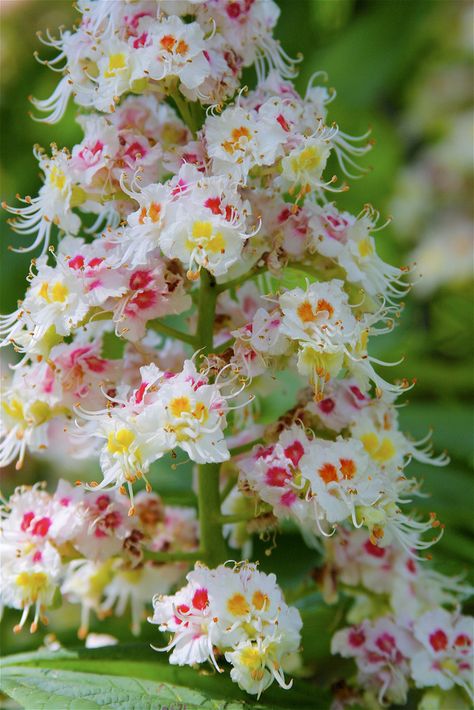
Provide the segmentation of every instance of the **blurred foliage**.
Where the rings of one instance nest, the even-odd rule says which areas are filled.
[[[396,175],[408,154],[399,132],[401,111],[414,76],[431,55],[435,56],[450,13],[451,0],[278,0],[282,10],[278,33],[289,55],[305,54],[297,86],[303,92],[312,73],[323,70],[329,75],[329,86],[337,86],[337,97],[331,107],[331,115],[351,134],[361,134],[370,127],[376,144],[364,163],[372,169],[364,179],[352,183],[350,191],[338,198],[345,209],[358,213],[366,202],[379,207],[384,222]],[[431,497],[416,502],[420,512],[435,510],[447,526],[446,533],[432,554],[443,571],[460,572],[472,561],[473,503],[472,447],[473,415],[469,406],[474,387],[471,364],[473,342],[471,290],[460,291],[439,293],[431,303],[420,304],[409,299],[398,329],[381,340],[377,356],[393,361],[406,354],[406,360],[383,376],[417,378],[418,384],[409,394],[412,405],[400,411],[403,425],[417,439],[433,424],[436,451],[447,447],[453,459],[449,468],[428,470],[424,487]],[[2,60],[0,118],[2,145],[0,166],[1,198],[12,204],[16,194],[34,194],[40,184],[31,148],[34,143],[72,146],[80,137],[72,104],[63,120],[54,127],[32,121],[29,116],[28,95],[44,98],[50,94],[58,77],[33,60],[33,51],[48,56],[33,32],[71,23],[74,15],[69,2],[61,0],[9,0],[2,2],[1,53]],[[290,587],[303,583],[318,560],[303,547],[299,536],[292,534],[280,536],[275,550],[270,543],[260,544],[256,551],[264,569],[271,569]],[[6,245],[17,243],[2,214],[1,229],[1,311],[11,311],[24,291],[24,281],[31,255],[11,254]],[[190,467],[171,471],[168,460],[156,465],[157,488],[171,503],[185,490],[192,504]],[[327,652],[329,622],[317,600],[309,613],[314,616],[305,631],[305,650],[319,659]],[[52,472],[47,460],[29,461],[21,474],[5,471],[3,490],[8,493],[16,483],[69,474],[68,461]],[[277,382],[264,404],[263,412],[280,413],[293,404],[294,381]],[[63,642],[73,643],[77,609],[69,607],[52,613],[52,624]],[[379,250],[384,259],[403,265],[405,254],[393,238],[390,226],[379,237]],[[4,645],[5,650],[29,649],[40,641],[24,635],[14,639],[10,631],[11,614],[6,615]],[[92,630],[115,634],[124,641],[129,635],[127,621],[106,620]],[[183,675],[163,664],[163,682],[186,683]],[[155,629],[143,628],[143,640],[156,639]],[[90,665],[67,666],[71,671],[92,670]],[[194,676],[191,684],[205,695],[206,684],[194,685]],[[102,670],[113,675],[112,665]],[[412,472],[424,476],[419,466]],[[155,670],[157,665],[155,656],[151,661]],[[283,701],[275,699],[274,708]]]

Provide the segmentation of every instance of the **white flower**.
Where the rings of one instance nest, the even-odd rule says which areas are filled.
[[[185,165],[172,182],[174,198],[169,208],[160,240],[160,246],[164,254],[170,258],[179,258],[187,268],[188,278],[195,278],[199,269],[203,266],[216,276],[224,275],[230,267],[239,257],[246,239],[252,236],[255,231],[249,228],[250,204],[242,200],[234,184],[224,178],[218,177],[204,178],[195,167]]]
[[[71,161],[70,157],[65,150],[59,151],[53,147],[53,152],[50,159],[39,147],[35,147],[34,154],[44,175],[44,184],[40,189],[37,197],[27,197],[22,200],[27,206],[19,208],[10,207],[3,203],[2,207],[17,216],[10,223],[15,231],[22,235],[35,235],[32,244],[28,247],[20,247],[17,251],[30,251],[41,245],[43,254],[48,248],[50,241],[52,228],[55,224],[59,229],[67,234],[77,234],[81,224],[80,218],[71,211],[74,204],[74,197],[78,197],[78,203],[82,201],[80,194],[74,191],[74,185]]]
[[[152,19],[145,18],[140,21],[140,30],[147,34],[144,48],[137,51],[137,61],[140,65],[133,75],[136,80],[145,76],[145,72],[142,67],[146,67],[146,76],[156,81],[161,81],[169,77],[178,77],[181,83],[188,89],[194,89],[204,81],[210,72],[210,67],[204,53],[205,47],[203,30],[197,22],[186,24],[179,18],[174,15],[158,23]]]
[[[327,186],[322,177],[331,151],[331,140],[333,133],[332,129],[321,129],[312,137],[302,138],[301,143],[283,158],[281,165],[282,169],[282,176],[289,186],[299,185],[303,192],[307,192],[311,189],[319,188]]]
[[[417,647],[416,642],[408,631],[403,628],[389,617],[380,617],[373,622],[365,621],[360,625],[338,631],[333,637],[331,644],[331,652],[354,658],[358,669],[358,682],[364,687],[372,687],[378,694],[378,700],[382,703],[386,701],[399,704],[405,703],[408,689],[408,683],[410,676],[410,668],[409,661]]]
[[[271,166],[282,152],[282,145],[287,139],[285,131],[276,121],[272,131],[268,121],[259,120],[259,115],[244,109],[239,106],[232,106],[227,108],[218,116],[209,115],[203,129],[208,153],[212,160],[212,169],[215,174],[228,175],[238,181],[245,180],[251,169],[256,166]]]
[[[61,561],[60,556],[54,547],[47,542],[43,545],[40,555],[36,559],[22,556],[23,549],[19,547],[20,557],[13,550],[10,555],[4,548],[2,552],[2,578],[0,584],[0,590],[1,604],[9,607],[22,610],[20,621],[14,628],[15,633],[21,631],[29,615],[30,609],[34,609],[34,616],[29,630],[33,633],[37,630],[39,621],[44,619],[44,610],[52,605],[54,595],[57,589],[61,573]]]
[[[460,685],[468,694],[472,702],[474,700],[472,656],[474,629],[474,621],[471,617],[463,616],[458,613],[451,614],[444,609],[440,608],[424,614],[415,621],[413,628],[414,635],[422,647],[412,658],[412,674],[417,687],[438,686],[447,691],[456,685]]]
[[[104,477],[99,487],[121,487],[126,485],[133,503],[132,485],[137,478],[146,478],[150,464],[174,448],[182,448],[196,463],[222,462],[230,457],[223,434],[226,424],[227,398],[235,396],[234,392],[224,395],[220,388],[226,385],[225,381],[208,384],[207,376],[197,371],[193,362],[189,360],[184,362],[183,371],[175,375],[161,372],[154,364],[141,368],[142,384],[125,400],[116,400],[113,408],[96,412],[79,411],[85,421],[81,436],[105,439],[107,443],[101,450],[100,461]]]
[[[305,292],[300,288],[287,291],[280,296],[279,303],[283,314],[281,331],[292,340],[298,342],[298,369],[301,374],[309,375],[317,393],[319,389],[318,381],[326,382],[332,377],[336,377],[342,368],[344,357],[356,343],[361,334],[361,327],[354,316],[348,303],[348,296],[344,290],[342,281],[334,279],[327,282],[308,284]],[[322,400],[322,395],[318,395]]]
[[[314,440],[309,445],[299,464],[303,476],[310,484],[310,497],[315,507],[315,516],[324,518],[331,524],[350,518],[357,527],[358,525],[355,509],[358,505],[372,506],[379,496],[381,483],[375,467],[370,465],[370,460],[360,444],[354,440],[345,441],[341,440],[333,441]]]
[[[240,563],[233,568],[222,565],[213,571],[199,565],[187,575],[188,585],[171,597],[156,596],[153,601],[155,615],[148,621],[158,624],[161,631],[168,631],[174,634],[168,646],[164,650],[173,650],[169,662],[181,665],[199,663],[210,659],[217,668],[216,652],[224,653],[226,658],[232,665],[231,678],[249,693],[260,695],[275,679],[283,689],[292,686],[285,682],[281,664],[285,657],[299,648],[301,619],[297,609],[287,607],[274,575],[259,572],[254,564]]]

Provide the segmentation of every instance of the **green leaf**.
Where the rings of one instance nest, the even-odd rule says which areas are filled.
[[[249,707],[258,708],[285,708],[296,707],[309,710],[315,706],[308,700],[315,691],[297,680],[290,691],[283,691],[275,684],[265,692],[259,704],[255,704],[252,697],[239,690],[226,674],[220,675],[203,667],[200,671],[187,667],[172,666],[162,659],[146,644],[136,643],[96,649],[61,650],[54,652],[46,650],[9,656],[2,661],[1,684],[3,691],[28,708],[36,710],[47,706],[42,704],[45,692],[55,704],[48,703],[48,708],[83,708],[82,701],[87,700],[89,708],[101,707],[114,708],[160,708],[167,703],[174,705],[180,702],[190,709],[194,707],[233,710],[242,710]],[[325,691],[318,691],[319,707],[323,710],[329,705]],[[157,697],[161,703],[154,703]]]
[[[241,703],[222,700],[214,700],[198,691],[161,682],[146,681],[136,678],[51,669],[10,666],[2,672],[2,690],[28,709],[40,710],[48,708],[60,710],[86,710],[103,707],[118,710],[127,710],[133,708],[163,708],[163,704],[181,705],[189,709],[197,708],[213,710],[239,710],[245,706]]]
[[[406,74],[428,41],[427,25],[432,13],[436,11],[437,3],[427,2],[390,2],[374,3],[367,12],[359,14],[344,31],[326,48],[317,50],[308,58],[301,70],[305,77],[314,69],[327,71],[332,85],[337,87],[338,95],[344,98],[344,102],[356,111],[393,91]]]
[[[433,427],[433,440],[436,450],[447,449],[449,455],[471,465],[473,460],[472,443],[472,430],[474,422],[473,414],[470,405],[453,402],[439,402],[434,407],[432,403],[422,403],[414,402],[402,410],[400,414],[402,429],[410,433],[415,438],[425,435],[429,427]],[[458,487],[452,486],[452,495],[456,495]],[[421,370],[420,379],[424,376]],[[448,380],[452,376],[450,371]],[[450,471],[449,466],[445,471]],[[445,372],[444,377],[449,375]]]

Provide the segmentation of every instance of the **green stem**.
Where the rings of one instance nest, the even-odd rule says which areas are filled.
[[[176,89],[170,93],[170,95],[174,102],[183,121],[191,131],[194,137],[195,137],[202,124],[201,108],[197,102],[189,102],[181,95],[177,86]]]
[[[212,568],[226,561],[228,557],[226,544],[223,535],[221,517],[219,513],[221,504],[219,484],[220,480],[220,463],[212,463],[208,464],[202,464],[198,466],[198,498],[200,533],[200,542],[205,562]]]
[[[221,284],[217,285],[217,293],[219,294],[226,291],[230,289],[236,288],[247,281],[254,277],[267,271],[267,267],[265,266],[259,267],[255,266],[248,272],[236,278]]]
[[[231,457],[237,456],[250,450],[255,446],[263,443],[263,438],[258,438],[242,445],[234,448],[230,450]]]
[[[200,534],[200,542],[204,560],[210,567],[215,567],[227,559],[227,547],[222,532],[222,525],[219,521],[220,509],[220,463],[207,463],[198,465],[198,499]],[[203,355],[209,354],[213,348],[213,335],[217,295],[215,279],[207,270],[201,268],[198,307],[198,323],[196,335],[196,346],[202,350]]]
[[[194,347],[196,346],[196,341],[195,337],[189,334],[185,333],[166,324],[158,320],[148,322],[148,327],[152,329],[169,337],[174,338],[191,345]]]
[[[213,351],[213,337],[216,303],[218,294],[215,279],[206,269],[201,269],[200,276],[200,287],[198,299],[198,322],[195,343],[197,347],[202,349],[204,354],[208,354]]]
[[[144,559],[159,562],[170,562],[187,561],[194,562],[203,558],[203,553],[199,551],[186,552],[182,551],[162,552],[144,551]]]

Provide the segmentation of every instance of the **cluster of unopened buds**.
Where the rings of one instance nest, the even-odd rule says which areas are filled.
[[[24,206],[5,206],[14,216],[12,228],[32,241],[18,250],[42,248],[31,264],[26,293],[17,310],[1,319],[2,346],[12,345],[21,356],[3,385],[1,463],[21,468],[27,454],[55,460],[99,461],[102,479],[74,486],[62,480],[53,495],[40,486],[19,489],[5,502],[2,522],[3,604],[21,611],[19,631],[30,617],[32,632],[62,598],[82,605],[81,638],[87,634],[89,615],[121,614],[129,604],[135,634],[153,598],[153,622],[170,637],[170,663],[191,665],[210,661],[219,672],[229,663],[231,678],[249,693],[260,695],[274,680],[286,689],[285,667],[300,649],[301,618],[297,609],[287,606],[275,577],[249,562],[228,563],[232,547],[252,557],[252,534],[276,534],[282,520],[295,523],[307,545],[326,559],[323,588],[330,603],[340,587],[364,586],[388,597],[384,612],[334,636],[333,650],[357,659],[360,685],[398,703],[409,684],[467,687],[468,631],[457,602],[468,593],[463,583],[424,569],[420,554],[443,532],[434,512],[426,521],[410,516],[405,503],[419,492],[419,483],[405,471],[410,460],[442,466],[448,458],[431,456],[429,437],[416,443],[399,430],[396,399],[410,387],[408,382],[389,383],[376,371],[381,362],[368,354],[369,339],[392,330],[400,309],[398,301],[407,291],[403,270],[387,265],[376,253],[377,212],[366,204],[357,216],[341,211],[327,197],[348,188],[328,168],[350,178],[362,172],[354,160],[369,150],[368,136],[351,137],[326,118],[333,95],[314,76],[302,98],[290,81],[296,69],[272,35],[279,11],[273,0],[192,0],[185,2],[78,0],[82,20],[75,30],[42,40],[60,53],[45,64],[64,75],[50,99],[34,103],[53,123],[61,118],[70,98],[89,112],[78,115],[85,138],[72,149],[34,150],[45,179],[36,197],[24,197]],[[165,505],[159,496],[161,479],[152,466],[159,459],[179,477],[178,454],[195,464],[197,509]],[[296,405],[271,423],[260,421],[260,404],[282,370],[295,369],[301,386]],[[366,661],[381,634],[392,634],[394,645],[378,660]],[[255,66],[256,89],[239,88],[242,69]],[[398,603],[408,589],[413,609],[408,619]],[[446,645],[429,641],[439,627]],[[187,584],[170,596],[188,571]]]

